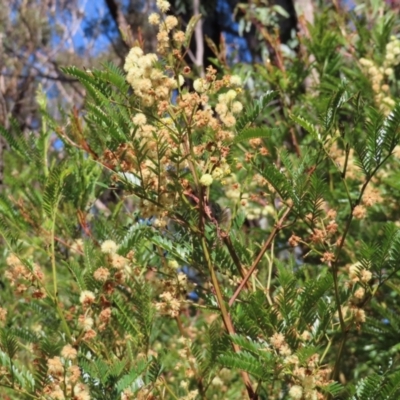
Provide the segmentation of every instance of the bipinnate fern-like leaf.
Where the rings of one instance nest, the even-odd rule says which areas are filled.
[[[40,138],[38,139],[33,133],[29,134],[25,134],[22,132],[18,121],[11,117],[10,122],[11,127],[7,130],[2,126],[0,124],[0,136],[4,137],[12,149],[21,159],[25,160],[29,159],[29,161],[39,167],[43,164],[42,156],[40,152],[40,148],[39,144]]]
[[[37,360],[34,373],[35,387],[38,390],[40,390],[47,385],[50,381],[50,377],[48,373],[48,367],[46,359],[41,357]]]
[[[395,400],[399,398],[400,394],[400,370],[398,370],[388,376],[388,379],[386,383],[382,389],[381,395],[381,399],[379,400]]]
[[[153,233],[152,229],[145,221],[141,222],[139,221],[124,229],[119,235],[117,240],[120,244],[119,248],[120,248],[122,252],[128,252],[131,248],[135,247],[139,248],[146,245],[149,241],[148,239]]]
[[[135,339],[140,339],[140,331],[139,327],[136,322],[132,316],[132,311],[126,303],[124,299],[119,295],[115,295],[114,298],[115,313],[116,318],[123,329]]]
[[[211,375],[215,369],[219,367],[217,360],[220,355],[231,348],[229,341],[226,334],[221,328],[220,320],[215,320],[210,326],[205,337],[205,341],[193,342],[191,347],[192,353],[195,357],[201,371],[202,376],[206,378]]]
[[[391,274],[399,269],[400,257],[400,231],[394,223],[387,222],[384,226],[382,230],[372,243],[364,243],[360,248],[360,263],[363,268],[369,269],[377,274],[381,283]]]
[[[18,239],[14,232],[21,231],[25,231],[31,229],[29,224],[19,210],[15,206],[11,201],[11,200],[4,195],[0,194],[0,232],[9,243],[13,249],[14,253],[18,253],[17,246],[16,248]],[[32,215],[32,220],[36,219]]]
[[[322,143],[323,138],[317,127],[312,123],[310,122],[305,118],[301,116],[293,114],[290,114],[290,118],[297,124],[299,125],[307,132],[311,135],[313,139],[319,143]]]
[[[246,111],[237,121],[235,127],[239,138],[245,129],[250,127],[257,119],[260,115],[264,113],[267,107],[271,102],[277,95],[277,92],[273,91],[268,91],[267,93],[254,103],[253,107]]]
[[[246,215],[242,210],[238,210],[238,211],[233,219],[232,218],[231,225],[231,229],[238,231],[241,229],[246,219]]]
[[[283,200],[293,199],[299,200],[295,195],[292,185],[283,172],[277,168],[275,164],[270,163],[269,161],[263,163],[260,159],[255,161],[255,166],[259,172],[271,185],[281,197]]]
[[[319,176],[315,173],[308,178],[308,183],[306,191],[303,202],[304,211],[303,215],[312,214],[312,220],[317,219],[322,216],[325,211],[323,207],[325,201],[327,197],[328,188],[323,178]]]
[[[310,27],[311,40],[309,43],[309,49],[316,59],[315,67],[320,74],[321,84],[322,87],[329,79],[337,76],[343,64],[342,57],[335,49],[340,45],[342,36],[340,34],[337,30],[326,29],[327,20],[326,15],[321,15],[316,20],[312,27]],[[333,90],[337,90],[338,82],[333,85],[330,81],[329,94]]]
[[[236,267],[230,255],[226,249],[227,248],[221,247],[217,247],[213,253],[212,254],[212,261],[217,267],[218,268],[223,271],[234,271]]]
[[[9,198],[2,194],[0,194],[0,211],[2,215],[7,215],[9,218],[12,217],[17,214],[17,213],[14,206],[10,200]]]
[[[100,358],[96,358],[98,359],[92,360],[80,359],[79,364],[82,369],[83,373],[87,375],[92,380],[96,381],[104,386],[107,384],[107,381],[110,374],[110,365],[106,362]]]
[[[154,323],[155,311],[154,307],[152,303],[151,290],[150,286],[146,284],[134,283],[130,285],[132,290],[129,292],[121,288],[121,293],[114,294],[114,301],[116,308],[116,317],[120,324],[131,334],[133,339],[137,340],[147,347],[149,344]]]
[[[115,359],[111,366],[108,367],[108,374],[113,377],[120,377],[127,365],[127,362],[124,360],[126,359],[120,360]]]
[[[29,147],[24,136],[22,135],[14,135],[12,134],[2,126],[0,124],[0,135],[5,138],[10,147],[15,151],[21,156],[23,156],[27,153],[24,152],[27,151]]]
[[[257,342],[247,337],[237,334],[229,335],[229,339],[240,347],[242,351],[247,351],[247,352],[268,363],[272,363],[272,353],[269,351],[267,343]]]
[[[343,83],[337,92],[330,98],[326,112],[323,120],[324,124],[325,131],[329,131],[332,127],[334,123],[337,114],[340,108],[349,98],[349,94],[345,88],[346,83]]]
[[[54,167],[50,172],[45,183],[45,186],[43,194],[43,204],[42,202],[43,209],[48,217],[51,218],[55,215],[59,201],[61,200],[63,188],[64,178],[69,174],[69,169],[65,168],[64,163]]]
[[[72,259],[67,263],[62,260],[61,263],[68,269],[79,288],[80,292],[81,292],[86,289],[86,284],[84,278],[84,271],[79,263]]]
[[[149,382],[153,383],[157,381],[163,370],[163,366],[158,359],[158,358],[153,357],[151,360],[149,367],[148,366],[146,377]]]
[[[383,122],[382,131],[381,133],[384,139],[383,141],[383,145],[385,149],[388,153],[392,153],[395,148],[400,142],[400,102],[398,101],[392,110]]]
[[[331,288],[333,283],[333,279],[331,274],[327,274],[314,280],[310,280],[306,282],[302,291],[298,297],[296,301],[297,305],[296,307],[304,321],[305,327],[313,325],[316,319],[319,318],[318,309],[318,304],[325,294],[327,294]]]
[[[143,381],[141,377],[146,370],[149,364],[147,361],[140,359],[137,360],[137,365],[131,366],[129,372],[124,375],[120,378],[116,384],[116,386],[118,393],[122,393],[126,389],[129,387],[133,392],[143,385]]]
[[[400,331],[400,315],[385,306],[374,301],[371,304],[372,309],[378,314],[380,318],[378,322],[375,326],[381,332],[380,339],[381,340],[388,336],[392,339],[397,339],[398,332]],[[370,322],[370,320],[367,321]]]
[[[162,236],[158,234],[153,235],[149,235],[148,238],[153,244],[159,247],[165,251],[171,256],[178,260],[184,264],[191,264],[190,255],[190,249],[188,244],[182,243],[176,243],[176,240],[169,239],[168,237]]]
[[[62,72],[63,72],[78,79],[85,88],[90,96],[99,104],[108,103],[108,99],[111,93],[108,85],[91,71],[83,71],[73,66],[61,68]]]
[[[357,384],[356,389],[356,395],[351,399],[353,400],[370,399],[377,400],[377,398],[381,389],[381,377],[376,374],[374,374],[363,379]]]
[[[90,113],[88,118],[88,121],[93,123],[97,127],[97,134],[103,134],[104,138],[110,137],[118,142],[123,142],[125,139],[125,135],[123,130],[121,126],[117,123],[118,122],[103,110],[105,110],[104,105],[100,105],[91,103],[88,103],[86,107]]]
[[[21,365],[15,365],[10,359],[7,353],[1,350],[0,351],[0,366],[4,368],[7,372],[11,379],[12,384],[21,388],[28,393],[33,392],[35,385],[35,380],[33,376],[29,370],[25,367]]]
[[[8,355],[10,359],[13,359],[16,354],[17,353],[19,348],[17,339],[13,333],[9,330],[5,328],[4,328],[0,330],[0,348]]]
[[[229,342],[228,342],[224,332],[221,328],[220,321],[216,320],[211,325],[208,331],[207,340],[209,351],[209,362],[214,363],[217,358],[219,354],[225,350],[227,350],[229,346]]]
[[[267,366],[264,362],[260,361],[257,357],[246,351],[242,351],[237,353],[230,351],[223,354],[218,357],[218,361],[223,367],[235,370],[239,370],[247,372],[257,379],[261,381],[265,380],[271,372],[271,368],[267,368]]]
[[[118,67],[111,62],[107,62],[103,64],[105,70],[101,71],[95,72],[99,78],[104,80],[104,81],[108,82],[125,95],[129,89],[129,85],[126,80],[126,75],[123,70]]]
[[[268,304],[265,295],[261,291],[257,291],[249,296],[243,304],[238,304],[233,310],[233,316],[236,326],[240,327],[240,334],[252,337],[252,338],[260,336],[263,337],[270,337],[274,332],[274,327],[277,326],[277,309],[272,309]]]
[[[372,337],[379,336],[379,342],[384,343],[385,347],[389,345],[393,340],[397,341],[397,334],[398,330],[391,324],[392,320],[386,318],[382,319],[380,315],[378,318],[368,316],[365,323],[363,327],[363,331],[366,337]]]
[[[367,111],[365,120],[366,140],[357,140],[357,138],[352,138],[354,149],[357,155],[357,160],[356,164],[362,169],[367,179],[370,179],[382,165],[386,162],[393,151],[400,141],[400,103],[397,103],[389,115],[385,118],[376,110],[371,108]]]
[[[266,127],[250,127],[242,130],[240,134],[236,136],[233,140],[233,143],[238,143],[244,141],[245,141],[256,138],[269,138],[277,132],[277,129],[270,128]]]
[[[18,341],[16,335],[14,335],[13,331],[5,328],[0,330],[0,365],[6,369],[11,378],[12,384],[17,384],[21,386],[24,390],[29,392],[33,389],[35,385],[35,381],[33,376],[29,370],[24,367],[20,365],[16,365],[14,359],[19,349]]]
[[[296,282],[291,282],[290,284],[285,286],[281,291],[278,296],[279,296],[279,309],[282,314],[282,320],[278,322],[277,329],[279,331],[287,329],[287,327],[295,325],[297,320],[299,316],[299,311],[293,307],[293,305],[296,299]]]
[[[18,241],[18,237],[14,234],[14,230],[12,228],[4,218],[0,215],[0,233],[8,243],[10,246],[14,248],[14,251],[17,251],[16,248]]]
[[[17,338],[18,338],[26,343],[35,344],[39,343],[39,338],[37,334],[34,332],[30,330],[23,327],[15,327],[10,329],[11,334]]]
[[[351,398],[351,400],[397,400],[400,395],[400,370],[395,371],[387,371],[384,373],[374,373],[360,380],[356,385],[354,394]]]
[[[80,356],[79,363],[84,379],[92,386],[92,396],[99,397],[106,399],[112,399],[121,394],[118,390],[117,385],[118,380],[126,373],[126,361],[124,358],[121,360],[117,358],[109,359],[106,360],[99,357],[94,359],[86,359]]]
[[[324,387],[321,388],[322,392],[328,394],[332,395],[332,399],[343,399],[342,394],[344,391],[344,386],[341,384],[337,382],[333,382],[328,385]]]

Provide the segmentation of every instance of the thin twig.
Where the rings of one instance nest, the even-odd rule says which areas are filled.
[[[263,256],[273,241],[276,236],[279,232],[279,231],[283,229],[283,223],[286,219],[294,206],[290,206],[285,212],[279,221],[275,225],[269,236],[256,258],[252,265],[247,274],[236,290],[229,302],[229,306],[231,307],[235,301],[253,273],[257,267]]]

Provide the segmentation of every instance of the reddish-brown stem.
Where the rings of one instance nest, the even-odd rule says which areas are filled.
[[[262,258],[274,239],[278,233],[283,227],[283,223],[293,207],[289,207],[279,221],[275,225],[269,236],[256,258],[249,270],[247,274],[236,290],[229,302],[229,306],[231,307],[235,301],[257,267]]]
[[[230,254],[237,268],[240,275],[241,275],[242,279],[245,279],[246,274],[246,270],[244,269],[238,256],[235,251],[234,247],[231,240],[229,236],[225,236],[224,238],[223,236],[223,241],[227,247]]]
[[[220,311],[221,315],[225,328],[229,335],[235,334],[234,327],[232,321],[228,312],[223,298],[222,293],[213,264],[212,264],[210,255],[204,235],[201,239],[204,254],[209,270],[211,279]],[[257,395],[252,387],[251,381],[248,373],[244,371],[241,371],[241,375],[250,399],[257,400],[258,396]],[[236,353],[240,352],[240,347],[236,344],[232,342],[232,347]]]

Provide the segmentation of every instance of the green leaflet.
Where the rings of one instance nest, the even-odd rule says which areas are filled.
[[[267,138],[274,134],[276,132],[278,132],[278,130],[273,128],[269,128],[263,127],[265,128],[246,128],[238,135],[233,139],[233,143],[238,143],[244,141],[245,141],[256,138]]]

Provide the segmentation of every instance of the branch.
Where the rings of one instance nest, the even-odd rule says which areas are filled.
[[[53,76],[43,73],[37,72],[35,75],[36,77],[48,79],[54,81],[56,81],[68,83],[78,83],[79,81],[78,79],[65,77],[66,76]],[[17,78],[21,79],[25,79],[29,76],[22,74],[14,75],[10,73],[3,73],[0,75],[7,77]],[[29,66],[35,69],[37,68],[33,66],[32,66]]]
[[[194,59],[195,64],[199,71],[201,76],[204,76],[204,67],[203,63],[204,55],[204,38],[202,26],[202,19],[196,25],[195,30],[196,52],[195,61]],[[200,14],[200,0],[193,0],[193,8],[195,16]]]
[[[127,21],[118,4],[115,0],[104,0],[110,12],[111,16],[115,23],[118,28],[123,44],[126,50],[130,49],[134,44],[133,35],[130,27]]]

